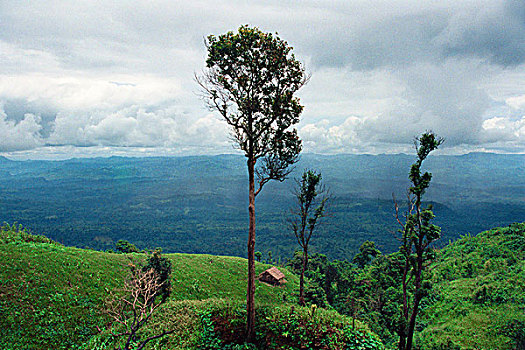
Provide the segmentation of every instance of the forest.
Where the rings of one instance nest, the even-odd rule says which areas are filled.
[[[119,238],[131,241],[141,249],[160,247],[166,252],[199,253],[246,256],[245,245],[247,210],[247,178],[243,157],[234,155],[137,158],[93,158],[58,161],[16,161],[0,158],[0,221],[18,222],[63,244],[102,250],[112,249]],[[312,242],[313,251],[327,255],[330,259],[352,259],[363,241],[372,240],[384,252],[394,252],[399,246],[393,236],[396,226],[392,193],[404,205],[408,183],[407,170],[415,157],[408,155],[339,155],[327,156],[304,154],[289,179],[282,183],[269,183],[258,199],[257,249],[267,257],[269,250],[275,259],[290,257],[298,247],[287,221],[290,211],[294,207],[292,188],[303,169],[316,169],[323,174],[323,180],[332,195],[324,221]],[[525,155],[473,154],[458,156],[430,156],[425,165],[434,176],[425,200],[433,203],[437,223],[444,230],[439,244],[443,245],[461,236],[522,220],[525,209]]]

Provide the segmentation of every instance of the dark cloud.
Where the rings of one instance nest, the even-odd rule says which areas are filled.
[[[498,6],[481,7],[468,11],[461,12],[452,16],[446,29],[438,40],[443,47],[442,52],[445,57],[458,55],[467,56],[474,56],[488,59],[495,63],[505,66],[518,65],[525,61],[525,2],[512,0],[502,3]]]
[[[45,144],[102,147],[194,148],[203,153],[223,148],[228,144],[227,131],[205,108],[195,93],[198,89],[192,75],[203,68],[205,58],[204,37],[236,29],[243,24],[255,25],[266,31],[276,32],[293,46],[296,54],[313,74],[311,82],[300,94],[306,107],[300,131],[310,152],[370,152],[399,151],[410,145],[413,136],[430,128],[447,138],[447,147],[455,149],[512,149],[525,152],[525,86],[525,2],[521,0],[433,1],[378,0],[373,2],[340,0],[321,2],[315,0],[285,1],[198,0],[190,2],[159,1],[154,3],[119,1],[105,2],[24,2],[7,0],[0,3],[0,102],[3,106],[0,122],[0,136],[9,141],[0,146],[2,151],[39,147]],[[22,134],[18,141],[6,134]]]

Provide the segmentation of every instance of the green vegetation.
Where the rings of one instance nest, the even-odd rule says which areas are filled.
[[[147,348],[190,349],[378,349],[382,347],[374,332],[388,348],[395,348],[407,328],[414,329],[414,348],[424,350],[453,349],[525,349],[525,224],[515,224],[464,237],[440,250],[433,242],[439,235],[439,228],[431,224],[434,209],[437,215],[436,223],[444,228],[442,241],[457,234],[447,222],[453,219],[474,222],[474,226],[522,216],[523,203],[494,196],[484,202],[445,206],[439,203],[421,203],[421,195],[398,211],[407,213],[406,221],[397,216],[404,229],[402,251],[383,255],[386,239],[393,241],[385,252],[391,252],[394,240],[383,232],[393,232],[393,227],[381,222],[383,217],[392,221],[393,208],[390,201],[349,196],[334,197],[331,203],[331,217],[322,228],[323,240],[313,249],[348,259],[331,261],[327,255],[311,253],[305,273],[304,307],[297,306],[299,278],[291,272],[302,273],[303,253],[298,251],[287,264],[286,285],[279,288],[256,282],[256,334],[251,345],[244,344],[246,319],[246,259],[209,255],[147,253],[143,249],[156,240],[160,246],[175,240],[189,251],[222,251],[237,254],[238,237],[246,235],[237,221],[241,196],[227,192],[188,193],[189,186],[175,196],[169,195],[169,180],[159,184],[157,175],[150,177],[151,184],[130,194],[137,173],[127,174],[118,180],[110,175],[77,183],[87,172],[83,170],[76,180],[52,182],[54,174],[45,161],[33,172],[46,175],[32,182],[37,190],[28,192],[24,181],[34,173],[24,173],[24,165],[8,162],[8,177],[15,181],[0,182],[0,191],[7,197],[0,205],[1,212],[41,221],[73,242],[86,227],[88,236],[100,231],[91,241],[96,247],[116,248],[117,253],[66,247],[44,236],[34,235],[19,224],[0,226],[0,349],[121,349],[124,340],[114,337],[124,329],[111,317],[107,299],[122,291],[131,265],[154,270],[172,285],[171,292],[163,291],[163,301],[140,331],[142,340],[168,330],[174,332],[148,343]],[[264,237],[258,259],[273,263],[273,256],[280,259],[294,247],[280,231],[284,220],[275,220],[275,214],[292,204],[268,184],[269,202],[261,195],[260,237]],[[67,207],[75,211],[70,221],[60,194],[54,191],[57,182],[78,194]],[[431,176],[413,170],[410,177],[416,190],[418,185],[425,193]],[[418,301],[419,315],[407,319],[407,300]],[[92,163],[94,169],[107,161],[93,160],[73,165],[69,171],[75,172]],[[352,245],[366,239],[351,263],[349,255]],[[107,186],[118,188],[116,197],[105,197]],[[371,241],[370,232],[381,232],[379,243]],[[127,242],[137,231],[145,232],[138,241]],[[260,273],[270,265],[257,263],[255,272]],[[120,170],[127,169],[120,159],[112,159]],[[98,201],[89,212],[85,210],[95,196]],[[352,230],[338,238],[338,233],[352,224]],[[45,205],[48,194],[54,203],[49,209]],[[91,226],[102,220],[104,224],[95,230]],[[434,181],[432,187],[449,188]],[[94,186],[88,190],[82,188],[87,182]],[[515,171],[519,183],[521,169]],[[208,241],[200,238],[210,232]]]
[[[246,257],[246,229],[247,186],[246,163],[242,155],[162,157],[154,158],[95,158],[58,161],[0,161],[0,222],[19,222],[37,232],[65,245],[104,250],[113,249],[119,239],[131,241],[139,250],[161,246],[164,253],[182,252]],[[408,185],[407,171],[415,156],[401,155],[341,155],[327,156],[303,154],[290,177],[300,177],[304,168],[322,170],[323,180],[333,195],[330,204],[330,215],[318,229],[320,240],[312,240],[310,252],[323,253],[331,259],[352,259],[364,241],[374,241],[378,249],[385,253],[395,252],[400,246],[390,233],[396,230],[391,195],[394,191],[401,201]],[[473,234],[498,226],[505,226],[513,222],[522,221],[525,210],[525,155],[469,154],[461,156],[429,156],[424,167],[435,176],[425,198],[433,204],[436,225],[442,227],[441,245],[469,233]],[[285,233],[283,214],[294,206],[291,191],[295,183],[289,180],[282,183],[268,183],[257,199],[258,212],[256,249],[266,257],[270,249],[274,259],[289,257],[298,246],[294,236]]]
[[[15,233],[11,226],[2,226],[0,233],[0,241],[9,243],[0,243],[0,322],[0,349],[69,349],[87,340],[97,332],[97,327],[104,327],[105,319],[100,306],[108,292],[118,287],[124,276],[126,266],[134,257],[66,247],[51,242],[41,243],[43,240],[22,234],[20,240],[11,240]]]
[[[428,295],[428,290],[431,284],[425,277],[424,273],[429,264],[435,257],[435,250],[432,245],[441,235],[441,228],[431,223],[435,216],[432,211],[432,204],[425,208],[422,207],[422,197],[429,187],[433,175],[428,172],[421,173],[422,163],[432,151],[436,150],[445,140],[428,131],[416,139],[415,143],[418,159],[410,168],[409,178],[412,184],[409,188],[408,203],[409,208],[404,216],[403,223],[398,214],[398,207],[396,202],[396,216],[399,223],[402,227],[400,231],[402,244],[398,252],[403,256],[401,284],[402,298],[403,304],[399,311],[402,316],[398,326],[399,350],[412,349],[414,332],[421,303]]]
[[[324,187],[321,183],[322,175],[311,170],[305,170],[300,181],[297,179],[297,187],[294,192],[297,202],[298,209],[292,209],[294,216],[291,220],[291,227],[299,245],[302,249],[302,267],[300,277],[299,304],[305,306],[304,291],[304,276],[308,263],[308,250],[309,244],[316,227],[320,222],[322,218],[326,216],[325,209],[325,205],[329,198],[325,193]]]
[[[452,349],[524,349],[525,336],[525,223],[516,223],[503,228],[497,228],[472,236],[466,236],[436,252],[436,259],[428,268],[425,274],[428,295],[421,303],[421,309],[415,327],[415,348],[423,350]],[[341,313],[367,323],[372,331],[378,334],[387,348],[397,348],[399,339],[398,332],[402,319],[400,313],[403,303],[403,294],[401,290],[404,258],[399,252],[382,256],[371,242],[365,242],[357,260],[363,267],[356,266],[347,261],[330,261],[322,254],[315,254],[310,257],[306,275],[308,282],[305,294],[307,302],[334,309]],[[301,271],[301,253],[297,252],[288,263],[289,268],[297,274]]]
[[[119,331],[117,324],[111,328],[110,319],[104,309],[104,302],[111,293],[121,288],[128,273],[128,264],[146,263],[147,255],[138,253],[117,254],[67,247],[31,235],[18,226],[3,225],[0,234],[0,349],[111,349],[119,344],[110,333]],[[228,339],[223,331],[226,324],[234,326],[244,322],[245,279],[246,259],[206,255],[166,254],[172,265],[171,281],[172,289],[171,295],[152,317],[143,330],[145,336],[154,335],[160,329],[175,329],[173,333],[150,343],[146,348],[187,349],[203,348],[212,337],[218,346]],[[323,342],[335,342],[341,344],[355,338],[361,339],[368,347],[350,345],[344,349],[381,349],[379,341],[370,334],[366,326],[360,323],[355,330],[348,328],[352,321],[332,311],[296,307],[291,313],[291,304],[297,301],[298,278],[283,268],[288,283],[281,287],[273,287],[257,282],[256,287],[258,331],[260,342],[288,342],[293,349],[293,344],[323,334]],[[269,265],[257,263],[256,273],[264,271]],[[290,338],[280,339],[281,331],[290,333]],[[274,324],[271,320],[287,320],[285,324]],[[224,349],[234,349],[234,344],[230,347],[224,344]],[[302,325],[297,330],[296,323]]]
[[[423,349],[525,349],[525,222],[502,228],[495,228],[481,233],[474,237],[466,236],[442,249],[436,262],[431,266],[433,286],[431,294],[432,301],[423,312],[420,327],[425,328],[420,333],[417,341]]]

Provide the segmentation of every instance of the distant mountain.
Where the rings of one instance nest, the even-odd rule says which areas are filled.
[[[239,155],[130,158],[121,157],[73,159],[60,161],[8,161],[0,159],[0,221],[19,222],[68,245],[106,249],[113,248],[117,239],[127,239],[142,248],[161,246],[168,252],[207,253],[244,256],[247,230],[247,176],[245,158]],[[303,154],[290,178],[299,177],[304,168],[316,169],[322,172],[324,181],[334,196],[329,208],[331,213],[312,242],[312,248],[333,258],[351,258],[364,240],[375,240],[385,253],[397,249],[397,243],[392,234],[397,228],[393,215],[392,193],[402,205],[405,199],[409,167],[416,157],[409,155],[328,155]],[[423,167],[434,174],[426,199],[435,203],[436,222],[443,227],[443,244],[464,234],[478,232],[496,226],[523,220],[525,211],[525,155],[475,153],[461,156],[431,156]],[[281,183],[268,183],[257,199],[257,249],[267,255],[270,250],[273,257],[290,257],[297,246],[286,222],[294,203],[291,191],[295,182],[291,179]]]

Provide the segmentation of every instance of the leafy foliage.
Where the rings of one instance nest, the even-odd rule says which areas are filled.
[[[21,242],[25,242],[46,243],[50,244],[61,245],[45,236],[32,234],[30,230],[24,227],[20,224],[15,223],[11,225],[8,223],[4,223],[0,228],[0,243]]]
[[[125,253],[123,254],[132,253],[138,253],[139,251],[134,244],[131,243],[125,240],[119,240],[116,244],[115,248],[118,253]]]
[[[201,315],[202,325],[202,337],[199,342],[199,349],[213,350],[226,349],[266,349],[270,350],[279,349],[326,349],[371,350],[384,348],[378,338],[371,334],[365,326],[358,321],[358,328],[352,327],[349,319],[341,316],[335,312],[319,309],[314,305],[309,308],[283,306],[275,308],[274,306],[259,306],[257,310],[257,338],[255,344],[244,344],[242,339],[244,311],[234,306],[223,309],[217,309],[206,311]]]
[[[171,292],[171,281],[170,277],[172,270],[172,263],[168,258],[161,255],[162,250],[158,248],[148,257],[147,264],[141,269],[145,272],[152,270],[155,272],[159,279],[160,287],[158,291],[158,295],[162,297],[163,303],[170,296]]]
[[[232,128],[235,142],[249,160],[254,161],[260,158],[264,158],[258,173],[261,186],[270,179],[283,179],[288,174],[287,167],[296,161],[301,148],[301,143],[295,129],[287,130],[293,125],[299,122],[299,116],[303,109],[298,98],[293,95],[305,84],[304,68],[291,52],[292,48],[286,42],[270,33],[265,33],[256,28],[241,26],[236,33],[230,32],[218,36],[210,35],[207,39],[208,57],[206,61],[207,69],[202,77],[197,79],[203,89],[204,97],[212,110],[217,110]]]
[[[373,259],[382,254],[375,246],[375,242],[366,240],[359,248],[359,252],[353,259],[353,263],[357,264],[358,267],[362,268],[366,265],[370,263]]]
[[[428,131],[415,140],[417,159],[410,169],[409,178],[412,184],[409,188],[408,203],[409,208],[406,214],[404,223],[399,216],[396,202],[396,218],[402,227],[399,231],[402,235],[401,240],[402,244],[398,252],[403,256],[401,277],[402,305],[401,311],[402,315],[397,332],[400,338],[399,345],[400,350],[406,349],[411,350],[413,346],[413,338],[421,301],[427,296],[430,284],[423,274],[427,267],[429,262],[434,259],[435,253],[431,244],[441,237],[441,228],[431,223],[434,217],[431,204],[426,208],[422,208],[422,197],[428,188],[432,177],[431,173],[427,172],[421,173],[421,165],[431,152],[435,150],[443,143],[443,139],[437,137]]]
[[[299,245],[303,249],[302,258],[302,266],[300,276],[299,304],[305,306],[304,291],[304,276],[308,263],[308,248],[314,232],[320,221],[325,215],[325,207],[329,197],[323,194],[325,191],[324,187],[321,183],[322,175],[312,170],[305,170],[300,181],[297,181],[297,187],[294,193],[297,203],[298,208],[291,211],[295,215],[291,220],[291,227]]]
[[[466,236],[443,249],[432,267],[431,277],[434,284],[430,292],[431,301],[423,311],[420,326],[422,330],[418,336],[418,343],[422,349],[435,349],[444,348],[450,344],[462,349],[520,349],[524,347],[525,301],[525,223],[516,223],[506,227],[493,229],[481,233],[476,236]]]

